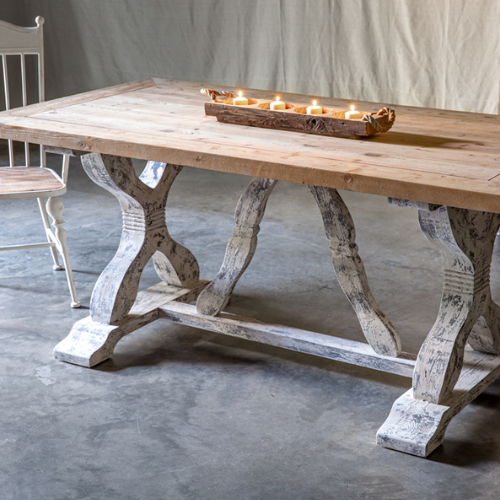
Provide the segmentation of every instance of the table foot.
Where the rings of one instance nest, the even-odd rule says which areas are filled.
[[[422,457],[426,457],[443,442],[446,430],[452,418],[479,395],[500,376],[500,357],[474,351],[470,347],[465,349],[463,367],[454,389],[446,403],[438,404],[415,398],[412,388],[395,401],[388,418],[377,433],[377,444],[388,448]]]
[[[451,419],[500,376],[500,317],[498,305],[492,301],[490,287],[490,266],[494,242],[500,223],[500,215],[496,214],[395,199],[389,203],[418,209],[420,226],[425,236],[440,249],[444,262],[444,283],[438,317],[422,346],[416,360],[411,389],[396,401],[388,418],[377,434],[377,443],[386,447],[423,457],[427,456],[442,443],[446,429]]]
[[[69,335],[56,346],[54,350],[54,358],[69,363],[86,367],[92,367],[111,357],[114,349],[117,343],[123,336],[120,327],[93,322],[90,316],[75,323]]]
[[[189,297],[193,301],[208,283],[199,279],[199,269],[197,261],[190,251],[172,239],[166,226],[165,213],[169,189],[182,169],[181,166],[155,162],[148,162],[142,174],[138,178],[130,159],[93,153],[81,157],[82,164],[90,179],[111,193],[118,199],[122,210],[123,230],[118,250],[97,281],[91,298],[90,317],[76,323],[68,337],[55,348],[54,354],[57,359],[85,366],[92,366],[109,358],[121,337],[157,318],[159,305],[169,301]],[[140,278],[144,268],[152,257],[157,274],[163,281],[158,286],[138,294]]]
[[[439,405],[421,400],[414,399],[411,389],[395,401],[389,417],[377,433],[376,442],[381,446],[420,457],[426,457],[443,442],[445,432],[450,421],[454,415],[448,406]]]
[[[198,284],[189,289],[161,282],[139,293],[130,313],[121,321],[120,325],[113,325],[103,324],[95,321],[89,316],[75,323],[69,335],[54,348],[54,357],[58,360],[86,367],[92,367],[111,357],[117,344],[122,337],[146,325],[162,316],[160,308],[171,302],[189,303],[196,299],[205,286],[210,282],[201,279]]]

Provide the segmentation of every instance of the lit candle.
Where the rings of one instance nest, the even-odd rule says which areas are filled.
[[[350,108],[351,110],[345,113],[345,118],[348,119],[355,120],[362,119],[363,115],[361,112],[355,110],[355,106],[351,104]]]
[[[321,114],[324,112],[323,111],[322,107],[317,105],[317,101],[315,99],[312,106],[308,106],[306,111],[308,115],[317,114]]]
[[[248,105],[248,99],[244,97],[242,97],[242,91],[240,91],[238,92],[238,96],[237,98],[233,98],[233,105]]]
[[[279,96],[276,96],[276,100],[275,101],[270,103],[270,109],[273,110],[285,110],[286,108],[286,103],[281,101]]]

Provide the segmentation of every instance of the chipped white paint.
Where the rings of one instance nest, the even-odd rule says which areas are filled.
[[[403,353],[398,358],[378,355],[367,343],[354,341],[277,324],[267,324],[251,318],[240,317],[232,314],[222,312],[216,317],[199,314],[193,305],[170,302],[159,307],[165,316],[172,321],[189,326],[279,347],[369,368],[408,377],[412,376],[415,359],[411,354]]]
[[[254,178],[247,187],[238,202],[235,212],[235,225],[233,229],[233,234],[228,243],[222,265],[217,275],[210,285],[201,293],[197,301],[197,311],[201,314],[214,316],[221,312],[230,299],[231,294],[236,284],[250,263],[257,247],[257,236],[260,229],[259,225],[263,218],[267,201],[277,181],[264,178]]]
[[[142,174],[138,177],[129,159],[99,154],[89,154],[81,157],[83,167],[93,181],[116,196],[122,208],[123,228],[120,244],[116,254],[100,276],[96,284],[91,298],[90,317],[77,322],[66,339],[56,346],[54,354],[57,359],[85,366],[92,366],[108,358],[121,337],[157,318],[157,296],[153,296],[151,307],[142,310],[141,315],[131,310],[136,302],[140,278],[145,266],[152,257],[158,274],[167,288],[163,300],[173,300],[183,298],[195,299],[207,282],[200,283],[198,263],[191,252],[173,240],[168,232],[165,220],[165,209],[170,188],[182,167],[163,163],[148,162]]]
[[[500,308],[492,301],[490,287],[490,267],[494,241],[500,222],[500,215],[496,214],[446,207],[442,207],[432,212],[419,211],[419,221],[422,229],[427,238],[438,246],[442,252],[444,263],[444,286],[438,317],[420,350],[417,360],[413,383],[414,397],[442,405],[450,397],[461,370],[465,345],[468,339],[474,349],[498,355],[500,342]],[[481,316],[484,320],[475,327]]]
[[[472,369],[463,368],[467,340],[475,350],[498,355],[500,345],[500,308],[492,301],[489,280],[493,246],[500,223],[500,215],[490,213],[442,206],[431,210],[419,209],[419,222],[426,237],[440,249],[444,262],[444,285],[438,317],[421,348],[416,361],[412,389],[396,401],[387,420],[378,432],[377,442],[384,446],[425,457],[442,442],[446,428],[451,418],[472,400],[500,375],[499,357],[483,355],[483,360],[491,365],[490,369],[484,370],[477,366]],[[474,383],[461,388],[459,379],[472,379]]]
[[[419,209],[420,224],[426,236],[442,250],[445,262],[445,283],[439,316],[416,360],[402,351],[398,334],[373,299],[355,240],[355,228],[350,214],[337,190],[309,185],[320,209],[338,280],[357,315],[369,345],[279,325],[267,325],[252,319],[236,317],[223,312],[234,287],[253,257],[257,243],[257,237],[267,201],[277,181],[261,178],[254,178],[238,202],[234,228],[221,269],[211,285],[199,280],[197,262],[189,251],[172,240],[166,226],[164,213],[169,189],[182,167],[149,162],[141,176],[137,177],[129,159],[91,153],[82,157],[82,162],[91,179],[115,195],[121,204],[123,215],[123,233],[118,251],[97,282],[91,301],[91,316],[76,323],[71,332],[55,349],[55,358],[90,367],[110,357],[118,341],[125,335],[160,317],[191,326],[401,375],[413,377],[413,388],[396,401],[389,417],[377,434],[377,442],[384,446],[424,457],[442,442],[446,428],[451,418],[500,375],[500,358],[470,349],[465,353],[467,339],[474,349],[497,354],[500,346],[500,310],[492,300],[489,288],[489,267],[494,239],[500,223],[500,215],[395,199],[395,204]],[[137,294],[141,271],[151,257],[163,282]],[[188,303],[198,298],[197,307],[179,302]]]
[[[368,284],[366,273],[355,240],[355,227],[350,213],[338,192],[333,189],[315,186],[309,187],[321,211],[327,237],[330,242],[333,264],[338,281],[356,313],[366,339],[375,351],[381,355],[397,357],[401,352],[401,344],[399,336],[395,329],[375,301]]]
[[[171,284],[181,287],[188,287],[197,283],[199,279],[199,268],[195,257],[185,248],[173,240],[168,232],[165,220],[165,210],[170,187],[182,168],[176,165],[167,165],[163,163],[148,162],[143,173],[138,177],[129,159],[107,155],[91,154],[81,156],[83,168],[94,182],[110,192],[117,198],[121,205],[123,221],[122,237],[116,254],[100,276],[94,289],[91,300],[91,316],[94,321],[105,324],[116,325],[127,315],[136,298],[141,274],[148,261],[153,257],[156,271],[161,279]]]
[[[198,295],[208,282],[201,279],[197,284],[189,288],[183,288],[163,282],[140,292],[129,314],[121,320],[119,325],[112,325],[96,322],[89,316],[75,323],[69,335],[54,348],[54,357],[59,360],[86,367],[92,367],[111,357],[117,344],[122,337],[144,326],[160,317],[159,307],[171,301],[190,302],[196,299]]]
[[[391,410],[390,415],[377,433],[377,444],[399,451],[422,457],[426,457],[443,442],[445,432],[452,418],[473,400],[500,376],[500,357],[474,351],[470,348],[465,348],[464,365],[459,378],[451,395],[446,404],[437,404],[413,397],[413,389],[409,390],[396,400]]]
[[[368,284],[366,273],[355,242],[355,230],[352,217],[337,190],[314,186],[309,186],[321,212],[327,236],[330,242],[334,267],[338,280],[346,296],[355,310],[366,338],[377,354],[388,356],[398,356],[401,351],[399,335],[376,303]],[[197,302],[197,311],[202,314],[215,316],[220,313],[228,302],[235,285],[249,264],[255,252],[257,244],[257,237],[268,199],[277,181],[264,178],[253,178],[240,198],[235,211],[235,225],[232,236],[229,241],[221,268],[214,280],[200,295]]]

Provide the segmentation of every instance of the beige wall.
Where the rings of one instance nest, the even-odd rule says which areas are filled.
[[[38,13],[46,18],[47,97],[53,97],[152,76],[203,82],[231,88],[243,86],[374,101],[497,113],[500,93],[500,1],[494,0],[136,0],[2,0],[2,4],[16,5],[18,11],[10,14],[31,24]]]

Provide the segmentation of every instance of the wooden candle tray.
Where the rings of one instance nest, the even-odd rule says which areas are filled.
[[[224,98],[205,103],[205,113],[209,116],[215,116],[219,122],[314,134],[339,137],[366,137],[379,133],[387,132],[392,126],[395,120],[395,111],[387,108],[380,109],[377,113],[362,112],[363,118],[359,120],[353,120],[345,119],[346,110],[338,108],[323,107],[323,114],[306,115],[307,106],[293,103],[286,102],[286,110],[271,110],[269,104],[273,101],[260,99],[248,99],[249,106],[232,105],[232,98]]]

